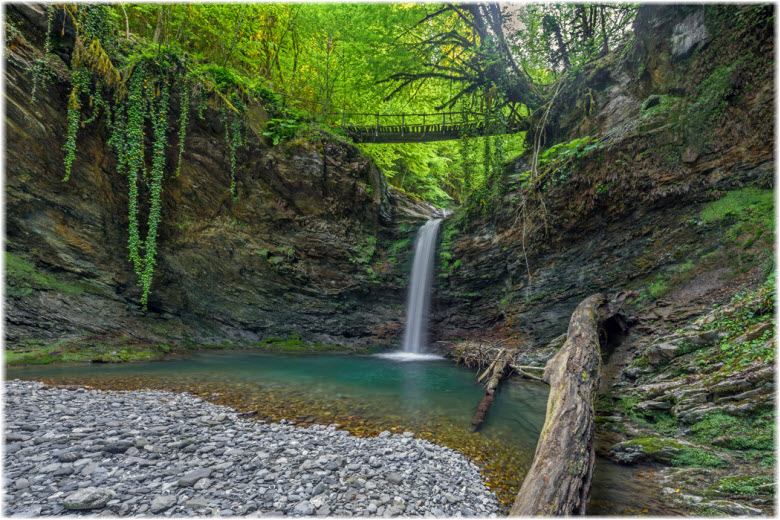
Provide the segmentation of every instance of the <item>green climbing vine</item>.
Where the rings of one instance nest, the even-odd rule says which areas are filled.
[[[232,103],[239,112],[236,114],[229,114],[227,107],[223,105],[220,110],[220,119],[225,128],[225,140],[228,146],[230,154],[229,160],[230,164],[230,192],[236,199],[236,183],[235,179],[236,157],[236,150],[245,143],[242,134],[243,119],[239,116],[243,113],[243,103],[238,96],[234,96]]]
[[[32,75],[32,85],[31,101],[35,104],[38,88],[46,85],[51,78],[52,74],[47,65],[47,61],[51,55],[52,46],[51,37],[53,18],[55,10],[54,6],[44,6],[47,14],[47,27],[44,39],[44,44],[43,57],[35,57],[29,71]]]
[[[179,92],[180,106],[179,131],[178,135],[179,139],[179,150],[176,173],[177,178],[180,173],[182,165],[184,150],[185,150],[186,128],[188,119],[190,104],[190,93],[191,87],[189,82],[185,80],[180,80],[178,84],[180,88]]]
[[[191,96],[196,95],[198,116],[203,119],[209,94],[214,94],[220,104],[219,113],[225,127],[225,137],[230,153],[230,193],[236,198],[236,153],[246,142],[246,130],[243,122],[244,102],[237,93],[223,93],[209,80],[193,73],[184,58],[169,48],[161,46],[143,47],[128,41],[122,51],[112,28],[108,5],[83,4],[49,8],[47,37],[44,46],[44,58],[39,58],[30,71],[33,76],[33,96],[50,75],[46,61],[51,52],[51,26],[56,10],[61,8],[76,29],[76,38],[71,58],[70,89],[67,104],[67,128],[63,146],[65,174],[63,181],[69,181],[78,148],[77,141],[79,129],[95,121],[103,121],[108,128],[108,144],[116,155],[118,173],[128,181],[128,256],[141,288],[141,305],[146,311],[157,259],[157,236],[162,219],[164,183],[167,170],[166,157],[171,129],[172,101],[177,98],[179,107],[177,138],[178,158],[174,175],[179,176],[183,162]]]

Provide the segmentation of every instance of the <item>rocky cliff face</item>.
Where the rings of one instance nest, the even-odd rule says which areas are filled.
[[[746,184],[767,190],[773,188],[773,46],[770,11],[676,6],[643,6],[637,18],[634,40],[614,53],[588,64],[577,79],[564,85],[553,107],[545,148],[562,142],[546,174],[551,178],[531,199],[524,214],[520,200],[524,192],[518,189],[529,166],[529,157],[518,158],[505,177],[503,198],[494,211],[465,226],[452,217],[445,223],[443,248],[446,260],[441,266],[433,329],[440,340],[467,337],[508,337],[540,347],[565,331],[571,312],[582,299],[597,291],[636,290],[644,296],[634,310],[642,318],[679,320],[702,312],[701,305],[723,300],[738,286],[760,279],[772,254],[773,238],[768,231],[741,251],[749,236],[725,237],[734,220],[704,220],[700,214],[707,204]],[[660,283],[668,287],[664,294],[654,290]]]
[[[555,151],[542,152],[541,174],[549,176],[530,194],[521,187],[530,168],[528,157],[518,158],[506,174],[504,195],[493,211],[467,224],[455,217],[445,220],[433,330],[444,347],[461,345],[460,339],[493,340],[524,347],[517,364],[543,366],[562,344],[572,311],[586,297],[597,292],[635,291],[638,297],[626,308],[628,331],[606,331],[612,340],[602,349],[601,388],[595,401],[597,453],[622,463],[653,462],[653,471],[638,473],[663,499],[697,515],[773,515],[775,386],[773,364],[775,352],[774,299],[774,131],[773,6],[652,6],[640,8],[634,39],[627,47],[588,65],[577,80],[565,84],[552,111],[547,146],[560,145]]]
[[[295,334],[308,341],[356,346],[382,342],[398,329],[414,230],[434,209],[391,190],[379,170],[352,146],[319,134],[270,147],[262,143],[263,109],[257,105],[248,111],[250,142],[237,156],[237,200],[231,198],[228,150],[217,112],[208,108],[203,119],[191,117],[181,175],[165,175],[156,272],[147,313],[139,308],[140,290],[127,254],[127,182],[116,173],[116,161],[106,143],[105,121],[98,120],[80,130],[73,172],[65,183],[62,147],[66,130],[67,67],[61,62],[61,75],[31,102],[30,66],[42,46],[32,44],[46,19],[35,7],[9,7],[9,14],[24,31],[11,38],[6,51],[6,338],[10,345],[36,340],[51,341],[65,337],[83,337],[97,342],[117,338],[146,342],[245,343]],[[175,170],[176,150],[170,150],[167,172]]]

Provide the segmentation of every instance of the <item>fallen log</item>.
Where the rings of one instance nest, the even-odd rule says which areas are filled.
[[[485,394],[478,404],[477,408],[469,426],[469,431],[472,433],[476,432],[484,421],[494,398],[497,388],[506,369],[508,362],[505,349],[502,349],[488,368],[478,381],[482,380],[489,371],[491,374],[486,386]]]
[[[510,516],[537,516],[584,515],[588,504],[595,463],[594,438],[594,413],[592,403],[598,389],[600,374],[599,330],[607,315],[617,313],[616,309],[608,308],[606,295],[595,294],[582,301],[572,315],[565,344],[547,363],[542,380],[550,386],[545,423],[540,435],[533,462],[511,509]]]

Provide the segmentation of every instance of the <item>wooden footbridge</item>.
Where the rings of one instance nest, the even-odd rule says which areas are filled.
[[[512,117],[507,121],[499,121],[495,118],[486,120],[484,113],[472,111],[425,113],[392,114],[350,113],[343,109],[332,113],[333,107],[328,107],[321,103],[285,94],[277,93],[281,97],[292,100],[293,104],[304,104],[316,107],[314,112],[319,120],[334,127],[343,129],[357,143],[417,143],[450,140],[456,140],[466,135],[473,137],[478,136],[516,133],[526,131],[531,127],[527,118]]]
[[[339,124],[356,143],[412,143],[455,140],[465,135],[476,136],[516,133],[529,130],[529,122],[525,119],[500,123],[494,120],[487,120],[480,114],[465,112],[446,112],[448,113],[390,115],[386,114],[345,114],[343,120],[366,119],[374,119],[373,124]]]

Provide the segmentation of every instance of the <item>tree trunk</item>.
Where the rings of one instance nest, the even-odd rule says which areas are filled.
[[[157,13],[157,18],[155,31],[153,37],[153,44],[158,44],[161,35],[163,22],[163,13],[164,7],[160,6]]]
[[[599,328],[607,316],[607,300],[604,294],[594,294],[579,304],[571,318],[565,343],[554,357],[548,361],[542,380],[551,386],[545,422],[538,442],[534,460],[509,514],[521,516],[535,516],[584,515],[587,507],[595,463],[594,441],[594,413],[592,403],[598,388],[600,373]]]

